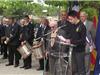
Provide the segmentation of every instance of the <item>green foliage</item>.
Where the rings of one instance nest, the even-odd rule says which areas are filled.
[[[68,1],[64,0],[46,0],[45,3],[49,5],[58,6],[62,6],[66,5],[66,2]]]
[[[31,3],[31,1],[26,1],[24,0],[22,1],[23,0],[19,1],[15,0],[17,1],[7,1],[9,0],[0,2],[0,8],[1,12],[0,10],[0,15],[4,15],[7,16],[5,15],[10,16],[11,15],[16,16],[20,16],[26,14],[32,14],[36,16],[40,16],[45,15],[43,16],[50,15],[55,15],[53,14],[57,13],[57,9],[59,9],[54,6],[50,7],[46,7],[42,5],[34,3]],[[47,10],[49,12],[45,13],[41,12],[44,10]]]
[[[56,6],[56,7],[59,6],[62,8],[65,8],[65,10],[68,4],[68,1],[64,0],[46,0],[45,3],[49,5]]]
[[[66,10],[71,4],[72,6],[72,1],[66,0],[68,1],[64,0],[47,0],[44,2],[50,6],[46,7],[45,6],[33,3],[32,4],[32,0],[4,0],[0,2],[0,15],[7,15],[7,16],[11,15],[16,16],[20,16],[26,14],[32,14],[36,16],[44,16],[49,15],[51,16],[58,15],[58,14],[61,9],[65,9]],[[100,5],[100,1],[80,1],[79,4],[80,4],[80,8],[81,10],[85,10],[89,15],[89,19],[92,20],[93,16],[98,14],[98,10]],[[42,12],[43,10],[47,10],[47,12]]]
[[[9,1],[11,2],[7,1],[5,2],[1,2],[0,5],[0,9],[1,7],[3,11],[2,11],[1,15],[21,15],[25,13],[32,13],[31,5],[25,2],[21,1],[11,1],[13,2]]]
[[[81,11],[86,11],[88,13],[88,17],[90,20],[94,20],[93,19],[94,16],[98,16],[99,11],[100,1],[81,1],[80,3]]]

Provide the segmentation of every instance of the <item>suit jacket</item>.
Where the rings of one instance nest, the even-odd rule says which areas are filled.
[[[9,31],[9,33],[7,33],[7,36],[9,39],[8,45],[15,46],[19,46],[20,42],[19,43],[19,38],[20,34],[19,36],[20,27],[16,22],[15,24],[8,27]],[[6,29],[7,31],[7,28]]]
[[[80,21],[75,25],[69,25],[71,26],[70,31],[71,37],[70,35],[71,39],[71,43],[75,45],[77,45],[73,48],[74,50],[72,51],[79,52],[85,52],[86,40],[86,28],[82,22]]]
[[[44,44],[45,49],[46,47],[46,41],[47,43],[46,38],[48,37],[44,35],[47,34],[50,29],[50,27],[48,25],[44,28],[41,27],[41,25],[39,25],[38,30],[36,35],[36,39],[37,38],[41,37],[41,38],[36,41],[41,41],[41,39],[43,36]]]
[[[4,26],[2,25],[0,25],[0,37],[3,37],[5,34],[4,30]]]
[[[54,53],[57,52],[58,53],[60,51],[65,53],[68,52],[67,46],[65,45],[63,45],[59,43],[60,41],[61,40],[57,37],[56,36],[55,42],[52,48],[51,45],[51,35],[50,33],[47,37],[46,48],[50,53]],[[67,36],[65,35],[66,33],[64,30],[60,29],[59,29],[57,33],[57,36],[60,36],[58,35],[65,37]],[[51,31],[52,30],[48,31],[51,32]]]
[[[86,24],[85,24],[87,31],[87,37],[89,41],[86,46],[86,53],[89,53],[90,51],[89,47],[90,47],[91,44],[95,49],[95,45],[94,44],[95,42],[96,30],[94,27],[92,22],[87,20],[86,19]]]
[[[41,25],[39,25],[37,33],[36,38],[41,37],[43,37],[48,31],[49,29],[50,31],[50,27],[48,26],[47,26],[44,28],[43,29]]]
[[[6,39],[2,37],[6,36],[5,35],[4,26],[2,25],[0,25],[0,43],[4,43],[2,42]],[[3,39],[2,40],[2,38],[3,38]]]
[[[94,42],[95,42],[96,30],[94,27],[92,22],[87,20],[86,22],[86,26],[85,24],[87,31],[87,36],[90,34]]]
[[[58,27],[64,25],[68,24],[69,22],[68,21],[64,21],[60,20],[59,22],[58,20]]]
[[[28,26],[21,27],[20,34],[23,36],[20,38],[21,42],[23,41],[27,41],[31,46],[33,44],[34,34],[34,26],[31,24],[26,25]]]
[[[62,27],[60,29],[64,30],[66,33],[66,38],[69,39],[70,39],[71,33],[70,35],[71,23],[67,21],[63,21],[61,20],[59,21],[58,22],[58,27]]]

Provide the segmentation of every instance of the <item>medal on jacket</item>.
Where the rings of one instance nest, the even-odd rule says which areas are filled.
[[[76,28],[76,32],[80,32],[79,31],[80,26],[79,26]]]
[[[76,32],[80,31],[79,30],[79,28],[77,26]]]

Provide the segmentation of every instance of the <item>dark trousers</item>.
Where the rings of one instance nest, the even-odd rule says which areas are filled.
[[[2,45],[1,43],[0,45],[0,54],[2,55],[3,54]]]
[[[50,74],[48,75],[67,75],[67,63],[65,62],[67,62],[65,58],[60,58],[52,56],[49,56],[49,70]]]
[[[24,65],[24,67],[31,67],[32,59],[32,55],[30,55],[25,59],[23,59]]]
[[[7,58],[7,45],[3,44],[1,44],[1,54],[3,54],[3,58]]]
[[[46,59],[46,57],[44,62],[44,58],[40,58],[42,59],[39,59],[39,63],[40,67],[38,68],[43,69],[44,69],[44,65],[45,66],[45,70],[46,72],[49,71],[49,59]]]
[[[17,50],[17,47],[19,46],[8,46],[8,54],[9,52],[8,58],[9,64],[13,64],[14,62],[14,55],[15,57],[15,64],[18,65],[19,64],[19,60],[21,57],[21,56]]]
[[[86,75],[85,72],[85,52],[73,52],[72,55],[72,75]]]
[[[49,58],[45,60],[45,64],[46,72],[50,71],[49,70]]]
[[[8,54],[7,56],[7,45],[3,44],[2,46],[3,52],[3,57],[6,58],[7,58]]]
[[[39,59],[39,64],[41,69],[44,69],[44,58],[40,58],[42,59]]]

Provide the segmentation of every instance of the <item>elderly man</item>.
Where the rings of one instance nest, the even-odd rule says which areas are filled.
[[[82,22],[83,22],[86,27],[87,31],[87,35],[86,38],[87,42],[85,50],[85,63],[86,71],[86,75],[90,75],[90,54],[91,50],[94,50],[92,49],[96,47],[94,46],[95,38],[95,33],[96,31],[94,27],[93,28],[93,23],[91,21],[87,20],[88,15],[85,11],[81,11],[80,14],[80,18]]]
[[[65,33],[67,33],[65,31],[60,28],[62,27],[57,27],[57,21],[56,21],[52,19],[50,22],[49,27],[50,25],[51,30],[49,32],[51,33],[47,36],[46,40],[47,38],[48,41],[46,45],[48,45],[46,47],[48,48],[46,48],[48,52],[49,59],[49,63],[50,75],[66,75],[67,67],[66,69],[67,65],[66,61],[67,53],[66,45],[62,45],[65,43],[63,43],[64,41],[64,37],[66,37]],[[67,38],[66,40],[66,44],[70,44],[68,42],[70,41],[67,41]]]

